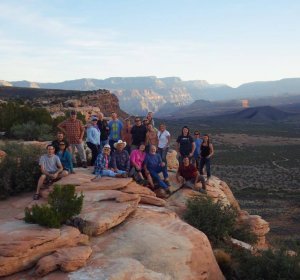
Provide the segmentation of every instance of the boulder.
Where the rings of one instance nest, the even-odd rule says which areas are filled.
[[[132,182],[132,178],[116,178],[106,177],[102,177],[102,178],[95,182],[84,182],[79,185],[76,186],[76,190],[77,192],[84,191],[82,192],[93,190],[114,190],[121,189],[125,187]],[[66,178],[69,176],[65,177]]]
[[[16,220],[10,221],[3,222],[0,226],[0,276],[6,276],[22,270],[27,269],[35,265],[39,259],[63,247],[73,247],[79,245],[87,245],[89,240],[87,235],[82,234],[75,228],[67,226],[64,226],[60,229],[52,229],[44,228],[34,224],[27,224],[23,221]]]
[[[87,260],[90,256],[92,252],[91,246],[79,246],[77,247],[65,248],[56,250],[53,254],[44,257],[39,260],[36,266],[35,273],[38,277],[44,276],[49,273],[57,269],[59,269],[64,272],[69,272],[74,271],[84,266],[85,266]]]
[[[145,195],[150,196],[156,196],[155,193],[148,188],[140,185],[135,182],[132,182],[127,185],[127,186],[120,190],[123,192],[135,194]]]
[[[140,200],[140,196],[137,199],[130,201],[120,203],[113,201],[90,202],[84,201],[83,209],[79,217],[85,221],[85,225],[83,231],[87,234],[91,236],[95,236],[99,235],[121,223],[134,211],[137,209],[138,204]]]
[[[136,200],[139,198],[139,195],[133,194],[124,193],[116,190],[94,190],[92,191],[86,191],[84,194],[84,201],[87,202],[97,202],[110,200],[113,201],[122,202]]]
[[[194,280],[209,279],[216,280],[224,278],[218,266],[212,251],[211,246],[206,236],[201,232],[179,219],[175,213],[163,208],[152,206],[140,206],[134,213],[132,216],[114,230],[103,234],[98,237],[92,239],[93,253],[90,264],[71,275],[77,276],[72,279],[83,279],[88,275],[93,275],[92,279],[116,279],[120,280],[131,279],[167,279],[178,280],[187,279]],[[134,278],[134,273],[142,273],[140,278]],[[136,261],[143,264],[143,268],[138,265]],[[108,261],[101,262],[104,256]],[[139,268],[137,272],[135,264]],[[134,261],[133,265],[129,265]],[[145,274],[145,278],[141,277]]]
[[[166,206],[166,201],[163,199],[157,197],[144,195],[141,195],[141,198],[140,203],[153,205],[157,206],[162,207]]]

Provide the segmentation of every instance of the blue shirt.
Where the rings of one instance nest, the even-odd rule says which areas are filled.
[[[123,123],[119,120],[114,120],[116,121],[111,120],[108,124],[109,128],[109,139],[112,140],[117,141],[121,139],[121,132],[123,127]]]
[[[97,175],[101,175],[102,170],[106,169],[107,164],[110,169],[111,165],[111,158],[109,154],[106,158],[103,153],[100,153],[97,157],[97,158],[94,164],[94,174]]]
[[[91,143],[95,145],[100,145],[100,139],[101,133],[98,127],[99,126],[90,126],[87,130],[87,137],[86,141]]]
[[[194,152],[194,156],[197,157],[200,155],[200,148],[203,141],[203,139],[199,138],[194,138],[195,145],[196,147]]]
[[[156,153],[157,154],[152,154],[148,153],[146,156],[145,160],[144,162],[146,166],[149,169],[147,170],[152,170],[157,168],[158,167],[159,167],[162,162],[162,158],[161,158],[160,154]]]
[[[64,169],[70,172],[73,172],[73,168],[72,157],[71,153],[69,151],[65,150],[66,151],[59,151],[57,154],[57,155],[59,158],[62,164]]]

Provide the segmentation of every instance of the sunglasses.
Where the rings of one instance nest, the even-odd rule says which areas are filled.
[[[137,119],[139,120],[135,120],[135,122],[140,122],[142,120]]]
[[[110,150],[110,148],[104,148],[104,150]]]
[[[199,133],[195,133],[194,135],[199,135]]]

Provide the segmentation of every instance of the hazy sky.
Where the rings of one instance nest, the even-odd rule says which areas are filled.
[[[45,82],[53,82],[81,78],[94,78],[103,79],[109,77],[147,76],[152,75],[160,77],[177,76],[185,80],[198,79],[206,80],[211,83],[224,83],[235,86],[245,82],[260,80],[274,80],[289,77],[300,77],[300,1],[292,0],[210,0],[102,0],[50,0],[0,0],[0,80],[25,80]]]

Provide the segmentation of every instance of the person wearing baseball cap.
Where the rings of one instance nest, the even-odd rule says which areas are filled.
[[[98,118],[96,116],[92,116],[91,123],[89,127],[87,129],[87,137],[86,141],[87,145],[91,151],[92,153],[91,165],[93,166],[97,157],[99,153],[100,147],[100,138],[101,134],[100,130],[97,125]]]

